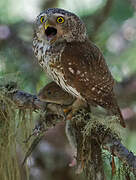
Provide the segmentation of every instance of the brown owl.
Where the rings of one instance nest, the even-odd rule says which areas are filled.
[[[53,80],[66,91],[76,97],[77,99],[75,103],[82,101],[86,102],[89,104],[93,104],[101,106],[106,109],[114,115],[118,116],[120,120],[121,125],[125,128],[125,124],[116,100],[113,90],[114,85],[114,81],[103,56],[100,50],[91,42],[89,40],[86,33],[86,28],[84,24],[79,17],[72,13],[65,10],[56,8],[52,8],[44,11],[38,15],[34,25],[34,31],[33,46],[35,55],[38,59],[39,63],[42,67]]]

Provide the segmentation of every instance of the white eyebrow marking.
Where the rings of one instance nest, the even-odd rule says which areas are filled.
[[[57,17],[59,16],[64,17],[64,15],[59,13],[57,13],[53,14]]]

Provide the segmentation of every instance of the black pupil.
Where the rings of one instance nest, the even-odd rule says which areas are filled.
[[[45,21],[45,17],[43,15],[41,18],[41,22],[44,22]]]
[[[63,19],[59,18],[59,22],[62,22],[62,20]]]
[[[51,95],[51,91],[48,91],[48,95]]]

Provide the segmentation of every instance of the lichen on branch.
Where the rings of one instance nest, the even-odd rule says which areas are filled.
[[[100,112],[90,112],[86,109],[79,109],[73,116],[71,120],[72,126],[76,130],[77,148],[77,162],[81,167],[87,176],[98,180],[100,175],[103,180],[105,176],[104,173],[101,149],[104,149],[110,152],[114,156],[118,157],[122,162],[122,163],[126,165],[133,174],[136,175],[136,156],[125,147],[121,142],[122,137],[121,136],[123,130],[120,131],[122,128],[118,123],[117,117],[104,114]],[[9,91],[8,88],[5,94],[10,100],[15,105],[16,109],[30,109],[35,112],[36,110],[40,110],[42,115],[40,118],[40,122],[43,126],[41,132],[43,132],[49,128],[56,125],[59,121],[66,121],[66,118],[63,117],[62,114],[55,114],[52,110],[54,106],[58,108],[62,108],[64,107],[51,103],[48,107],[48,104],[38,99],[36,95],[32,95],[26,92],[17,89],[14,91]],[[32,150],[30,145],[30,147],[26,155],[26,159],[28,155],[29,156]],[[99,159],[100,163],[98,168],[94,167],[95,163],[98,166],[97,160]],[[96,150],[96,154],[92,153]],[[92,172],[94,172],[92,176]]]

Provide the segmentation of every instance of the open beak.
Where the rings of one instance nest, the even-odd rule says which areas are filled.
[[[57,34],[57,30],[54,26],[53,28],[53,24],[52,26],[48,21],[49,20],[47,20],[44,25],[45,30],[45,34],[47,38],[48,41],[52,41],[56,35]]]

